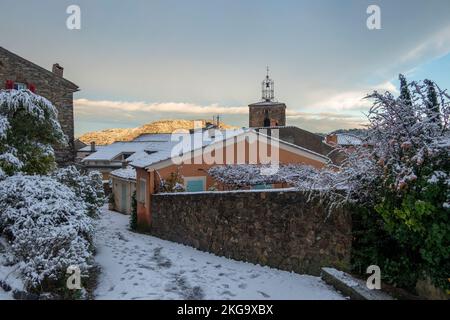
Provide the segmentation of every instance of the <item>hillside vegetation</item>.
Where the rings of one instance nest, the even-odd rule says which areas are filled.
[[[116,141],[130,141],[143,134],[156,133],[171,133],[177,130],[183,129],[188,130],[194,128],[194,120],[159,120],[136,128],[112,129],[90,132],[78,137],[81,141],[87,144],[94,142],[99,145],[103,145],[110,144]],[[224,129],[230,129],[234,127],[221,123],[220,122],[220,127]],[[206,124],[207,120],[195,120],[196,121],[202,121],[203,126]]]

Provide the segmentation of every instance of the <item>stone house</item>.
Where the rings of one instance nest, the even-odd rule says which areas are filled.
[[[58,64],[54,64],[51,71],[45,69],[1,47],[0,48],[0,89],[28,89],[37,94],[46,98],[54,104],[58,111],[58,119],[62,128],[68,140],[68,146],[63,148],[55,148],[55,153],[58,164],[65,165],[73,163],[75,159],[74,132],[73,94],[80,90],[77,85],[63,78],[63,68]]]

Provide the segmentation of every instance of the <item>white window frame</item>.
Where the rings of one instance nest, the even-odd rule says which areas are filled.
[[[27,84],[18,82],[15,82],[14,85],[14,89],[17,90],[24,90],[28,88]],[[17,89],[15,89],[15,88],[17,84]]]

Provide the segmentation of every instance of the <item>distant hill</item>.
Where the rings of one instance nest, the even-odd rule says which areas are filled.
[[[180,129],[188,130],[194,128],[194,120],[159,120],[136,128],[114,129],[108,129],[100,131],[89,132],[79,137],[79,140],[87,144],[94,142],[99,145],[103,145],[110,144],[116,141],[130,141],[143,134],[156,133],[171,133],[177,130],[182,130]],[[231,129],[235,127],[220,123],[220,127],[224,129]],[[203,126],[210,120],[195,120],[196,121],[202,121]]]

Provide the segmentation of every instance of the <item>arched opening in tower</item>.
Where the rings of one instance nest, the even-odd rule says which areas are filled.
[[[269,114],[268,110],[265,110],[264,113],[264,127],[270,127],[271,123],[269,116]]]

